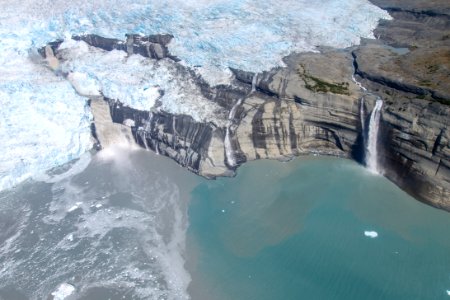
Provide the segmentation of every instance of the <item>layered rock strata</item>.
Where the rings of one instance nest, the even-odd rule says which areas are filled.
[[[123,105],[119,99],[103,99],[108,103],[113,121],[130,127],[135,141],[141,146],[171,158],[195,173],[210,178],[233,175],[237,167],[246,161],[265,158],[276,159],[288,159],[294,156],[313,153],[352,158],[363,163],[370,114],[377,99],[383,99],[379,142],[380,164],[386,176],[415,197],[430,204],[450,211],[450,148],[449,125],[450,115],[449,63],[447,36],[449,29],[448,10],[439,13],[420,6],[421,0],[409,4],[413,7],[401,8],[403,0],[395,2],[396,6],[388,7],[380,0],[374,2],[389,10],[394,17],[393,21],[382,22],[376,32],[380,40],[364,41],[360,47],[342,50],[322,48],[319,53],[293,54],[285,58],[286,66],[258,74],[233,69],[234,79],[232,85],[211,87],[190,69],[180,66],[197,79],[197,83],[205,97],[229,112],[228,124],[196,121],[188,115],[174,115],[157,108],[147,111],[140,111]],[[94,36],[75,37],[95,47],[109,51],[113,49],[125,51],[130,55],[137,54],[153,59],[178,59],[170,55],[167,46],[172,36],[146,36],[128,35],[126,42]],[[425,42],[426,37],[420,29],[424,26],[432,29],[431,42]],[[58,43],[50,45],[57,52]],[[405,40],[405,34],[411,35]]]

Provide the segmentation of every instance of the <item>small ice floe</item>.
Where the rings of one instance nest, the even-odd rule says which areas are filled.
[[[53,296],[53,300],[63,300],[67,298],[69,296],[75,291],[75,287],[67,283],[61,283],[58,288],[53,292],[50,294]]]
[[[97,208],[101,208],[103,205],[99,203],[100,204],[96,204],[95,207]]]
[[[74,234],[70,234],[67,236],[67,240],[71,241],[72,242],[74,238],[73,235]]]
[[[374,238],[378,237],[378,233],[375,231],[364,231],[364,235],[367,237]]]
[[[74,206],[70,207],[68,210],[68,212],[71,212],[79,208],[79,206],[83,203],[81,202],[76,202]]]
[[[448,296],[450,296],[450,290],[448,290],[446,291]]]

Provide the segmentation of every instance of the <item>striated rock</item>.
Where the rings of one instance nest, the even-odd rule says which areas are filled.
[[[423,1],[395,1],[373,0],[391,12],[395,20],[382,22],[376,32],[379,39],[375,41],[365,40],[360,46],[342,50],[321,48],[319,53],[292,54],[284,59],[286,66],[257,74],[233,69],[234,78],[231,86],[211,87],[192,70],[179,64],[181,74],[190,74],[204,97],[215,103],[228,112],[228,122],[224,124],[222,115],[217,117],[222,121],[200,122],[187,115],[174,115],[154,107],[151,111],[140,111],[123,105],[119,99],[106,99],[113,122],[129,127],[136,142],[141,146],[171,158],[194,173],[210,178],[218,176],[233,176],[237,168],[247,161],[265,158],[286,160],[294,156],[314,153],[352,158],[363,164],[370,115],[376,100],[380,98],[384,101],[379,134],[379,161],[384,175],[417,198],[427,203],[450,211],[450,135],[449,131],[450,101],[450,50],[446,36],[450,26],[448,19],[448,4],[438,1],[444,8],[437,11]],[[168,58],[177,61],[169,52],[167,46],[172,37],[165,35],[147,36],[127,35],[127,42],[87,35],[79,38],[91,45],[106,50],[116,49],[154,59]],[[56,41],[49,45],[54,52],[59,45]],[[429,36],[421,28],[431,31]],[[94,111],[98,103],[92,102]]]
[[[358,139],[361,131],[361,125],[359,113],[359,105],[362,94],[360,89],[351,79],[353,71],[351,57],[348,52],[330,50],[319,54],[308,53],[286,57],[287,68],[280,68],[258,75],[255,82],[257,92],[244,99],[241,110],[237,115],[241,120],[237,129],[236,143],[247,160],[262,158],[279,158],[311,153],[318,153],[346,157],[361,158],[360,151],[363,146]],[[248,83],[250,76],[242,72],[235,72],[237,79]]]
[[[409,100],[403,99],[394,102],[390,102],[383,114],[383,120],[381,129],[382,141],[382,155],[380,159],[384,168],[385,175],[409,193],[425,202],[443,209],[450,210],[450,138],[449,130],[450,120],[450,107],[438,103],[421,100]]]
[[[230,176],[234,173],[225,166],[223,135],[224,137],[223,129],[217,127],[211,123],[204,123],[196,122],[192,117],[185,115],[175,115],[164,112],[151,112],[141,111],[125,106],[117,100],[107,99],[109,103],[112,118],[114,122],[130,126],[133,136],[138,144],[142,147],[154,151],[159,154],[167,156],[173,159],[180,164],[193,172],[208,178],[212,178],[218,176]]]

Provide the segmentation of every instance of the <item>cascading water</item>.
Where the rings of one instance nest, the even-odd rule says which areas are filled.
[[[377,144],[379,129],[379,125],[381,113],[381,110],[383,103],[382,99],[378,99],[372,112],[370,118],[368,132],[368,136],[366,150],[366,165],[369,170],[374,173],[379,173],[377,149]]]
[[[359,81],[358,82],[354,76],[353,74],[352,76],[352,80],[361,90],[366,91],[368,90],[364,87],[362,85]]]
[[[364,119],[365,113],[364,106],[365,100],[363,96],[360,101],[360,118],[361,126],[363,141],[365,141],[365,117]]]
[[[255,92],[256,90],[257,77],[257,73],[255,73],[252,79],[251,93]]]
[[[225,142],[225,149],[226,159],[229,166],[232,167],[236,165],[236,160],[234,156],[234,153],[230,137],[231,126],[233,125],[233,120],[235,116],[237,107],[241,105],[243,101],[243,99],[239,99],[234,105],[230,111],[228,119],[228,121],[226,129],[226,134],[224,144]]]

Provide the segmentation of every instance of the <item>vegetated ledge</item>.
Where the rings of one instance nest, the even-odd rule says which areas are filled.
[[[363,92],[352,79],[354,73],[352,51],[357,51],[365,45],[355,49],[339,50],[323,48],[321,53],[311,53],[293,54],[285,58],[286,67],[274,69],[258,74],[233,69],[235,77],[232,86],[209,87],[199,76],[197,82],[205,96],[228,111],[234,110],[233,118],[225,128],[211,123],[197,122],[189,116],[172,114],[162,111],[137,111],[123,105],[119,99],[107,99],[114,122],[130,126],[137,144],[173,159],[195,173],[210,178],[221,176],[232,176],[238,166],[249,160],[268,158],[285,160],[295,156],[313,153],[351,158],[364,163],[364,140],[367,135],[368,120],[377,95],[384,99],[380,133],[380,160],[386,176],[418,199],[430,204],[450,211],[450,158],[448,125],[450,113],[449,107],[433,101],[423,99],[394,85],[362,79],[371,92]],[[173,59],[167,51],[162,57],[147,49],[150,38],[129,35],[127,43],[111,39],[85,38],[90,45],[104,49],[119,49],[130,54],[140,54],[152,59]],[[303,74],[320,82],[346,87],[344,93],[332,89],[325,83],[326,88],[312,89]],[[299,74],[299,65],[305,70]]]

